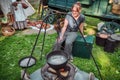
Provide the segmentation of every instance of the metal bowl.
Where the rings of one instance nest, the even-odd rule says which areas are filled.
[[[65,67],[68,61],[67,53],[66,53],[63,51],[54,51],[50,52],[47,56],[47,62],[49,66],[56,70],[60,69]]]
[[[19,60],[19,66],[23,68],[28,68],[36,64],[36,58],[35,58],[31,56],[26,56],[28,57],[25,57]]]

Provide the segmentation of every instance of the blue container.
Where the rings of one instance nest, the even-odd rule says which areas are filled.
[[[77,0],[48,0],[48,6],[54,8],[56,8],[64,10],[69,10],[72,6]]]
[[[93,43],[94,43],[94,36],[87,36],[87,37],[85,37],[86,43],[85,43],[84,39],[79,34],[75,41],[73,45],[73,50],[72,51],[73,56],[75,56],[75,57],[87,58],[87,59],[90,59],[90,56],[92,52]],[[87,44],[86,44],[87,43]]]
[[[92,4],[92,0],[77,0],[82,4],[87,5],[91,5]]]

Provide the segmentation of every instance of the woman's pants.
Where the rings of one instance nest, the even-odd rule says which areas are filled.
[[[57,40],[54,46],[53,51],[57,50],[61,50],[61,47],[63,47],[62,44],[65,40],[65,44],[63,50],[64,48],[64,50],[67,54],[70,60],[72,57],[72,51],[73,43],[75,40],[77,36],[77,32],[66,32],[64,36],[64,39],[62,41],[58,42]]]

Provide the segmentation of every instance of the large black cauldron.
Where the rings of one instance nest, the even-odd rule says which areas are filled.
[[[56,70],[58,70],[65,67],[67,62],[68,62],[68,58],[67,53],[66,53],[63,51],[54,51],[50,52],[46,57],[47,57],[47,62],[49,66]]]

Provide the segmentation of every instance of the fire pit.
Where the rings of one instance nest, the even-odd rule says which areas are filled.
[[[99,79],[95,78],[95,76],[87,73],[78,69],[77,67],[72,64],[73,63],[68,62],[68,59],[66,53],[62,51],[53,51],[49,53],[46,58],[47,58],[47,61],[45,65],[41,68],[37,70],[30,75],[30,80],[97,80]]]

